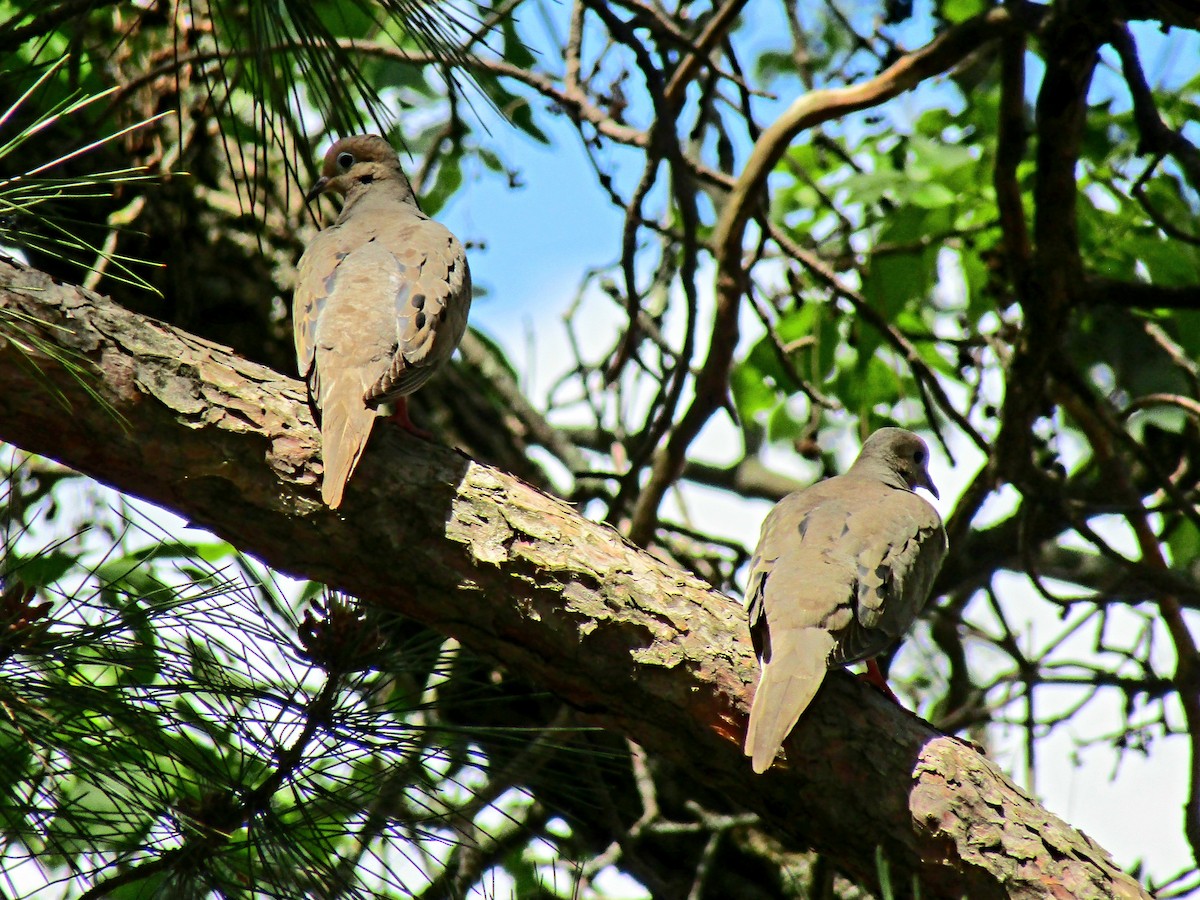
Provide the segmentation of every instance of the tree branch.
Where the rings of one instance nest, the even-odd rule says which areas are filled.
[[[695,379],[695,397],[656,457],[631,519],[630,534],[638,544],[648,542],[662,498],[680,474],[687,449],[711,416],[726,400],[729,370],[738,339],[737,319],[746,279],[741,260],[746,226],[757,210],[766,179],[793,140],[801,131],[856,111],[876,106],[944,71],[985,42],[999,36],[1016,23],[1007,9],[994,9],[943,32],[924,47],[905,55],[877,76],[861,84],[811,91],[796,99],[785,113],[762,132],[733,188],[713,230],[711,242],[718,267],[716,308],[707,356]]]
[[[788,744],[789,766],[753,776],[739,748],[755,666],[737,603],[622,541],[610,528],[581,519],[570,507],[497,470],[385,427],[378,428],[339,514],[323,506],[318,498],[319,442],[300,384],[212,344],[26,268],[0,260],[0,437],[176,511],[283,571],[328,583],[453,636],[557,694],[586,718],[620,732],[753,813],[788,847],[814,846],[861,883],[875,884],[878,847],[898,885],[919,877],[925,897],[1147,896],[1098,846],[1037,805],[980,755],[843,676],[831,676]]]
[[[1179,286],[1166,286],[1140,282],[1124,281],[1098,276],[1090,276],[1085,279],[1086,287],[1082,295],[1083,302],[1097,306],[1108,305],[1126,308],[1149,310],[1159,309],[1190,310],[1200,309],[1200,286],[1189,285]]]
[[[1131,94],[1134,116],[1141,138],[1138,152],[1169,155],[1174,158],[1193,189],[1200,189],[1200,150],[1185,137],[1181,130],[1172,129],[1161,119],[1153,92],[1144,74],[1133,37],[1128,27],[1122,23],[1114,25],[1109,35],[1110,42],[1119,55],[1123,74]]]
[[[1045,383],[1050,366],[1067,332],[1072,307],[1084,291],[1085,273],[1080,252],[1076,203],[1078,190],[1075,174],[1086,124],[1087,94],[1099,56],[1100,30],[1092,20],[1095,11],[1081,1],[1058,4],[1042,31],[1046,69],[1034,108],[1037,134],[1032,257],[1017,288],[1024,319],[1021,335],[1015,346],[993,457],[997,472],[1028,492],[1038,477],[1031,460],[1031,425],[1046,409]]]

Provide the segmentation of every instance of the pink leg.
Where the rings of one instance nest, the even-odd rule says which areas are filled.
[[[413,424],[408,412],[406,396],[400,396],[394,403],[394,410],[389,419],[400,427],[412,434],[426,440],[432,440],[433,434]]]
[[[898,705],[902,705],[894,693],[890,688],[877,663],[873,657],[866,661],[866,672],[858,676],[861,680],[873,686],[882,692],[894,702]]]

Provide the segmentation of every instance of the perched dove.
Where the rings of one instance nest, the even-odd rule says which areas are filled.
[[[786,496],[766,518],[750,569],[746,600],[751,636],[763,670],[751,710],[745,748],[756,773],[764,772],[822,683],[827,667],[871,659],[902,635],[924,605],[947,550],[947,538],[936,509],[912,490],[921,485],[938,497],[927,470],[928,451],[922,438],[906,430],[889,427],[872,433],[848,472]]]
[[[378,416],[387,414],[386,403],[402,426],[415,431],[407,414],[407,396],[421,387],[438,367],[447,361],[464,334],[471,298],[471,281],[464,248],[450,231],[421,212],[394,150],[381,136],[365,135],[338,140],[325,155],[321,176],[306,198],[308,202],[329,191],[346,196],[336,223],[318,234],[300,260],[293,315],[298,367],[320,416],[324,470],[322,497],[330,507],[337,508]]]

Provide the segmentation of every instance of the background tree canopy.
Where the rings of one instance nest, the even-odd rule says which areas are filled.
[[[1200,585],[1200,128],[1200,12],[1190,0],[688,3],[510,0],[453,7],[412,1],[9,2],[0,5],[0,243],[24,262],[0,262],[0,431],[7,445],[0,515],[0,891],[9,896],[656,896],[1183,896],[1200,889]],[[863,436],[884,423],[914,427],[930,438],[952,550],[924,616],[895,660],[902,696],[935,730],[847,679],[831,678],[789,749],[789,764],[756,779],[738,747],[754,670],[738,606],[740,570],[769,501],[845,466]],[[413,416],[460,454],[395,434],[377,434],[339,517],[319,505],[317,440],[295,372],[288,307],[295,262],[318,225],[301,198],[332,135],[371,130],[402,146],[421,203],[467,242],[481,292],[459,362],[416,396]],[[1126,814],[1136,837],[1092,844],[1029,796],[1067,817],[1062,782],[1093,798],[1132,772],[1155,779]]]

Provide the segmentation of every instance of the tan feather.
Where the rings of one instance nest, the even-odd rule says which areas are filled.
[[[447,229],[421,213],[394,151],[381,137],[367,135],[338,140],[326,155],[321,176],[309,199],[327,191],[345,194],[345,203],[334,225],[317,234],[301,258],[293,304],[293,322],[298,366],[320,418],[325,472],[321,495],[332,508],[340,506],[346,484],[362,456],[375,418],[384,413],[380,406],[412,394],[450,357],[465,331],[471,296],[470,272],[463,247]]]
[[[756,772],[765,771],[817,692],[828,667],[872,658],[901,636],[925,603],[947,549],[944,529],[935,508],[912,491],[918,485],[934,490],[926,469],[928,450],[917,434],[890,427],[872,434],[849,472],[787,496],[767,515],[750,568],[746,600],[751,635],[763,669],[750,713],[745,748]]]
[[[321,412],[321,423],[324,470],[321,488],[323,501],[334,510],[340,506],[347,483],[362,456],[378,413],[363,403],[361,384],[334,385],[324,396]]]
[[[817,628],[803,628],[782,632],[773,647],[772,661],[763,663],[762,677],[753,702],[745,746],[755,772],[762,773],[773,763],[777,751],[812,700],[823,681],[827,666],[826,661],[835,644],[830,632]]]

